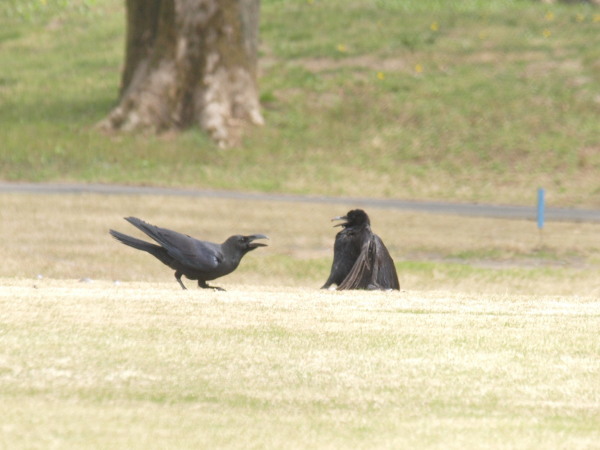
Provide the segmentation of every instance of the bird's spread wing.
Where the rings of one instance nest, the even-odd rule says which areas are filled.
[[[364,240],[360,254],[352,268],[347,276],[338,287],[339,290],[352,289],[399,289],[399,284],[394,264],[385,246],[379,237],[371,233],[368,238]]]
[[[361,251],[352,268],[344,280],[338,285],[338,290],[355,289],[366,289],[372,276],[375,248],[375,244],[372,239],[367,239],[363,244]]]
[[[395,289],[399,290],[400,286],[394,262],[383,242],[377,235],[374,235],[374,239],[376,243],[376,264],[378,267],[376,282],[380,289]]]
[[[133,218],[127,218],[127,220],[161,245],[173,259],[186,266],[193,269],[205,271],[216,268],[223,259],[223,255],[218,244],[201,241],[184,234],[149,224],[139,219]]]

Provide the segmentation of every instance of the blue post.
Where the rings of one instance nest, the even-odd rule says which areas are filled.
[[[545,190],[542,188],[538,188],[537,209],[537,223],[538,229],[542,230],[544,226],[545,201]]]

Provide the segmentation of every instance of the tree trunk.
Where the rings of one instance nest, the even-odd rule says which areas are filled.
[[[183,129],[196,124],[206,131],[222,148],[237,143],[242,125],[246,123],[263,124],[258,97],[258,91],[256,79],[259,13],[260,0],[126,0],[127,14],[126,58],[122,77],[119,104],[101,124],[107,130],[150,129],[157,132],[175,129]]]

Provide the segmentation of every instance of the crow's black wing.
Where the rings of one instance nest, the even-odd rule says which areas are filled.
[[[361,251],[352,268],[344,280],[338,284],[338,290],[357,289],[366,289],[368,286],[373,274],[373,262],[375,259],[375,242],[370,238],[363,243]]]
[[[400,289],[394,264],[389,253],[380,238],[372,233],[370,233],[364,240],[360,254],[348,275],[338,287],[339,290],[356,289]]]
[[[333,284],[340,285],[350,272],[360,254],[362,245],[360,234],[351,229],[345,229],[336,234],[334,246],[334,256],[329,278],[321,288],[328,288]]]
[[[170,256],[181,264],[192,269],[202,271],[209,271],[217,267],[223,259],[223,255],[219,244],[201,241],[184,234],[167,229],[154,226],[134,217],[129,217],[125,219],[135,226],[157,242],[165,249]]]
[[[377,235],[374,235],[374,239],[376,244],[376,260],[374,265],[378,266],[377,275],[375,279],[378,288],[387,290],[390,289],[399,290],[400,286],[394,262],[383,242]]]

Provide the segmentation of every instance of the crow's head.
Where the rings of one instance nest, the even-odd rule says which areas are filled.
[[[336,217],[331,220],[344,220],[345,222],[336,225],[334,226],[351,227],[370,225],[370,221],[368,216],[364,210],[358,209],[349,211],[345,216]]]
[[[267,244],[259,242],[254,242],[255,240],[260,239],[269,239],[266,235],[260,234],[255,234],[246,236],[238,235],[232,236],[226,240],[226,244],[230,245],[240,251],[244,254],[259,247],[267,246]]]

